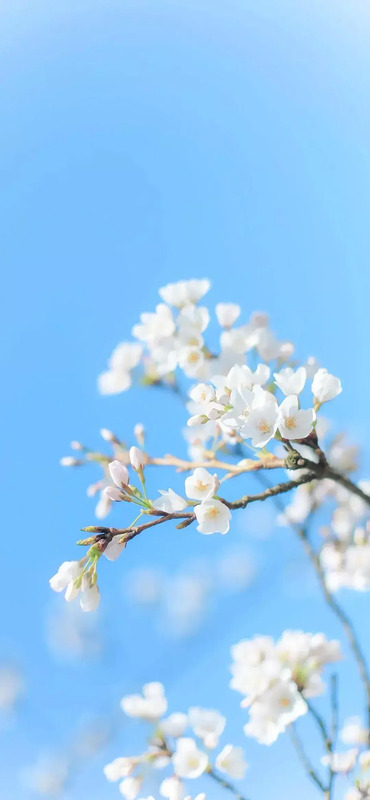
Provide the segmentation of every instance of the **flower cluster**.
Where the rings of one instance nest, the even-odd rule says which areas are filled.
[[[241,706],[249,708],[249,721],[244,727],[245,734],[255,738],[261,743],[269,745],[296,719],[307,712],[307,705],[304,699],[321,694],[325,688],[321,678],[321,673],[325,664],[334,662],[341,658],[339,642],[327,640],[323,634],[311,634],[298,631],[285,631],[280,639],[275,643],[271,637],[258,637],[240,642],[232,648],[233,663],[231,668],[232,674],[231,687],[245,696]]]
[[[227,439],[240,437],[251,441],[252,447],[263,448],[274,438],[290,441],[305,440],[312,432],[316,419],[316,412],[323,403],[337,395],[341,390],[340,381],[322,368],[317,371],[312,382],[313,408],[301,409],[299,397],[305,386],[307,378],[307,369],[302,366],[295,370],[291,367],[285,367],[273,374],[273,381],[269,383],[271,372],[269,366],[260,363],[253,372],[249,366],[235,364],[226,375],[216,375],[211,378],[211,385],[203,383],[197,385],[189,392],[192,402],[189,407],[192,415],[188,421],[188,427],[211,426],[213,435],[215,423]],[[285,397],[279,404],[276,394],[278,389]]]
[[[144,685],[142,694],[125,696],[121,702],[121,708],[128,717],[145,720],[153,726],[147,749],[139,755],[118,757],[104,768],[104,774],[109,781],[120,781],[119,790],[126,800],[134,800],[141,791],[144,781],[149,781],[153,775],[152,770],[166,770],[166,775],[161,780],[159,791],[161,795],[169,800],[183,800],[186,795],[185,781],[196,779],[206,773],[212,777],[214,770],[211,760],[211,751],[218,747],[219,740],[225,729],[226,719],[216,710],[192,707],[186,713],[175,712],[165,717],[168,706],[162,683],[154,682]],[[234,779],[242,779],[247,768],[242,749],[227,743],[220,751],[215,759],[215,770]],[[204,798],[203,794],[197,796],[197,800]]]
[[[80,598],[80,604],[83,611],[94,611],[99,604],[99,590],[96,581],[96,558],[91,552],[91,557],[83,559],[79,561],[67,561],[62,563],[57,572],[49,581],[51,587],[54,591],[59,592],[65,591],[65,598],[67,602],[74,600],[79,594]]]
[[[242,311],[236,303],[218,303],[215,308],[215,316],[222,329],[219,339],[219,353],[206,344],[204,336],[211,319],[208,307],[197,305],[211,287],[208,279],[182,281],[164,286],[159,291],[162,302],[151,312],[142,313],[139,324],[134,325],[132,333],[137,341],[119,343],[110,357],[108,370],[98,377],[98,386],[103,395],[123,392],[131,386],[133,371],[140,364],[143,372],[142,379],[147,385],[164,381],[174,386],[178,369],[187,379],[203,381],[191,389],[189,408],[192,415],[188,424],[196,429],[186,434],[191,446],[202,444],[216,432],[228,441],[236,442],[239,434],[243,439],[251,439],[253,446],[262,447],[274,437],[295,441],[307,438],[315,424],[316,412],[322,404],[336,397],[341,391],[340,380],[320,367],[312,356],[301,367],[293,361],[294,345],[290,342],[278,340],[269,327],[269,319],[265,313],[255,312],[245,324],[234,326]],[[305,388],[307,379],[312,379],[313,407],[301,409],[299,397]],[[279,404],[275,395],[279,390],[285,398]]]

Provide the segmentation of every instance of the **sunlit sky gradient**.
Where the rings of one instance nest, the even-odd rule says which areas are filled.
[[[100,625],[104,655],[85,663],[56,661],[45,641],[45,620],[54,602],[47,580],[63,559],[75,557],[79,527],[94,522],[93,504],[84,491],[97,472],[62,470],[58,463],[73,438],[97,448],[103,424],[129,440],[134,423],[141,421],[150,429],[150,448],[157,453],[183,446],[178,432],[186,419],[178,399],[137,389],[130,394],[104,399],[97,395],[96,378],[115,344],[128,336],[141,311],[154,308],[159,285],[178,278],[210,276],[214,285],[209,301],[238,300],[247,314],[256,309],[269,311],[277,334],[295,340],[299,357],[315,354],[324,366],[342,377],[344,392],[331,408],[337,428],[346,427],[359,442],[369,442],[367,349],[369,340],[370,6],[358,0],[226,0],[3,0],[0,6],[1,48],[0,128],[0,236],[3,271],[1,359],[3,382],[3,478],[0,648],[2,657],[20,665],[28,688],[16,718],[0,730],[0,797],[4,800],[29,800],[17,774],[42,752],[63,749],[82,717],[90,713],[116,712],[121,695],[152,679],[166,682],[172,710],[185,710],[190,703],[217,706],[230,717],[227,740],[244,745],[251,766],[242,790],[252,800],[284,796],[284,800],[317,796],[293,760],[289,743],[283,736],[270,750],[243,738],[239,696],[228,689],[229,647],[241,637],[297,627],[338,636],[338,627],[321,602],[291,533],[279,528],[267,540],[258,537],[259,517],[253,512],[237,517],[229,537],[201,537],[194,531],[161,530],[136,540],[117,564],[102,564]],[[151,617],[126,607],[123,590],[125,573],[140,565],[161,567],[168,573],[180,571],[191,557],[215,559],[240,546],[250,552],[258,568],[254,584],[245,594],[222,597],[197,635],[175,642],[158,634]],[[109,800],[120,795],[102,776],[102,765],[117,754],[136,752],[141,736],[127,726],[93,764],[87,763],[68,788],[67,799]],[[347,695],[340,714],[361,712],[353,667],[340,667],[340,686]],[[368,617],[367,598],[345,594],[342,599],[359,623]],[[316,735],[306,724],[312,754],[319,754]],[[152,492],[173,479],[167,478],[152,478]],[[221,795],[211,787],[210,800]]]

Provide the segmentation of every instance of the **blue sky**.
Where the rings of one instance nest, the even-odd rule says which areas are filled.
[[[238,300],[246,311],[267,310],[279,335],[295,340],[299,356],[313,354],[343,381],[344,392],[332,407],[337,427],[346,427],[365,447],[369,437],[367,349],[369,338],[369,260],[370,10],[363,2],[275,0],[177,0],[3,0],[0,9],[1,36],[0,149],[0,236],[3,266],[2,361],[3,475],[1,609],[0,647],[3,658],[17,662],[25,675],[27,694],[15,720],[1,734],[1,799],[29,797],[18,781],[17,771],[44,750],[62,748],[84,714],[115,711],[119,698],[151,678],[166,681],[173,709],[196,703],[220,706],[230,717],[230,737],[244,745],[252,767],[244,786],[252,800],[271,795],[276,775],[290,800],[298,789],[315,794],[291,762],[289,744],[283,740],[267,751],[242,737],[238,696],[228,690],[229,646],[241,637],[297,627],[338,636],[338,628],[314,592],[309,579],[299,591],[293,576],[306,574],[303,559],[289,532],[280,529],[263,541],[256,536],[257,516],[240,518],[227,541],[188,532],[189,543],[173,529],[138,539],[116,565],[102,565],[100,630],[105,644],[101,658],[65,664],[51,655],[45,641],[45,618],[52,602],[47,580],[62,560],[74,556],[79,527],[94,521],[93,507],[84,490],[95,473],[62,471],[58,463],[73,438],[98,447],[100,426],[108,426],[127,438],[138,420],[149,426],[153,450],[164,452],[180,442],[178,431],[186,418],[177,400],[135,389],[131,394],[105,399],[98,396],[95,381],[115,343],[127,337],[140,312],[155,307],[158,287],[173,279],[209,276],[213,285],[210,302]],[[221,598],[200,632],[189,640],[173,642],[160,637],[149,617],[125,606],[122,589],[125,572],[144,564],[178,572],[189,557],[220,558],[231,545],[249,548],[259,568],[251,589],[244,594]],[[130,751],[133,735],[122,730],[95,763],[86,765],[68,790],[68,800],[117,798],[117,789],[104,781],[100,766],[116,754]],[[367,598],[343,597],[359,623],[366,614]],[[352,666],[341,666],[341,688],[353,686]]]

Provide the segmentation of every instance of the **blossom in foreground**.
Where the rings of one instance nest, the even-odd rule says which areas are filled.
[[[204,468],[200,467],[195,469],[192,475],[185,479],[185,491],[188,498],[200,501],[204,501],[212,498],[219,488],[219,481],[216,474],[212,474]]]
[[[278,426],[279,416],[277,404],[275,398],[271,394],[271,401],[265,398],[265,402],[252,409],[249,414],[244,425],[240,428],[240,433],[243,438],[251,440],[253,447],[265,447],[268,443],[275,435]]]
[[[312,392],[314,396],[314,400],[321,404],[333,399],[341,393],[342,389],[340,379],[330,374],[326,369],[321,368],[315,373],[312,384]]]
[[[297,370],[293,370],[291,367],[287,367],[274,374],[275,383],[286,396],[293,395],[298,395],[303,391],[306,380],[306,369],[300,366]]]
[[[296,395],[290,395],[280,404],[279,411],[278,428],[283,438],[292,440],[305,438],[311,433],[315,417],[315,413],[313,409],[304,410],[299,408],[299,403]]]
[[[184,737],[177,740],[176,749],[175,753],[172,759],[173,766],[176,774],[182,778],[197,778],[207,769],[208,763],[208,755],[198,749],[195,740],[189,737]]]
[[[164,692],[164,688],[162,684],[158,682],[151,682],[144,685],[142,695],[129,695],[122,698],[121,703],[121,708],[127,716],[151,720],[157,720],[167,711],[167,701]]]
[[[166,490],[159,490],[161,496],[153,502],[153,507],[166,513],[179,512],[184,510],[188,506],[188,502],[183,498],[171,489]]]
[[[203,502],[196,506],[194,510],[198,523],[197,530],[204,534],[209,534],[218,533],[225,534],[229,531],[231,515],[230,511],[224,503],[216,499],[212,499]]]

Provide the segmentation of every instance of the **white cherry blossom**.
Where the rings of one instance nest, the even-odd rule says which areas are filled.
[[[321,763],[326,766],[330,766],[333,772],[340,773],[348,773],[353,770],[356,764],[358,753],[358,749],[354,748],[345,752],[333,752],[322,757],[321,759]]]
[[[176,750],[172,758],[172,761],[175,772],[180,778],[197,778],[204,773],[208,765],[208,758],[207,754],[197,748],[195,740],[189,737],[186,737],[177,739]]]
[[[142,778],[137,777],[129,776],[122,781],[119,785],[119,790],[122,795],[128,800],[135,800],[140,791],[142,783]]]
[[[188,715],[180,712],[176,712],[171,714],[160,722],[160,728],[165,737],[170,736],[177,738],[183,735],[188,725]]]
[[[142,695],[128,695],[122,698],[121,703],[121,707],[125,714],[130,717],[142,718],[149,720],[157,720],[165,714],[167,709],[167,701],[164,692],[164,688],[162,684],[158,682],[151,682],[144,685]]]
[[[202,467],[200,467],[195,469],[192,475],[185,479],[185,491],[188,498],[200,501],[207,500],[213,497],[219,487],[219,481],[216,474],[212,474]]]
[[[137,343],[123,342],[115,348],[109,360],[109,369],[101,374],[98,379],[98,385],[99,391],[103,394],[116,394],[126,390],[131,387],[132,381],[131,371],[136,367],[140,360],[142,353],[142,346]]]
[[[104,556],[110,561],[115,561],[120,555],[123,550],[126,546],[126,542],[119,542],[119,537],[115,536],[107,546],[104,551]]]
[[[183,370],[186,376],[192,378],[201,377],[205,359],[203,351],[197,346],[186,346],[180,349],[178,357],[180,366]]]
[[[369,734],[368,729],[363,726],[360,717],[354,717],[346,720],[340,732],[340,738],[344,744],[363,745],[367,744]]]
[[[175,323],[171,309],[166,304],[157,304],[155,312],[148,312],[141,314],[140,323],[133,326],[132,334],[141,341],[154,345],[157,341],[165,339],[172,336],[175,331]]]
[[[216,768],[234,779],[243,779],[245,775],[248,765],[244,758],[244,754],[241,747],[236,747],[230,744],[227,744],[218,755],[216,759]]]
[[[200,307],[193,304],[189,304],[182,308],[177,319],[177,324],[180,336],[181,338],[182,331],[196,331],[203,333],[208,326],[210,319],[210,315],[208,309],[202,306]]]
[[[315,417],[315,413],[313,409],[304,410],[299,408],[299,403],[296,395],[290,395],[280,404],[279,411],[278,428],[283,438],[292,440],[305,438],[311,433]]]
[[[188,502],[183,498],[171,489],[166,490],[159,490],[161,497],[153,502],[153,507],[166,513],[179,512],[183,510],[188,506]]]
[[[182,800],[184,796],[185,792],[185,788],[183,782],[175,775],[165,778],[160,785],[159,791],[161,795],[169,800]]]
[[[216,499],[207,500],[196,506],[194,510],[198,524],[197,529],[200,532],[204,534],[209,534],[218,533],[225,534],[229,531],[231,515],[230,511],[224,503]]]
[[[300,367],[294,371],[291,367],[282,368],[279,373],[274,373],[275,383],[286,396],[293,395],[298,395],[303,391],[306,380],[306,371],[304,367]]]
[[[241,309],[239,305],[234,303],[217,303],[215,310],[217,318],[220,325],[225,328],[230,328],[236,321],[240,315]]]
[[[140,756],[138,757],[118,757],[104,767],[104,774],[108,781],[115,782],[130,775],[140,761]]]
[[[226,722],[226,718],[220,714],[217,710],[200,708],[201,707],[191,707],[188,713],[189,723],[197,737],[201,738],[207,748],[211,749],[217,746],[219,738],[224,730]]]
[[[65,561],[60,566],[57,573],[48,581],[53,591],[60,592],[67,588],[71,584],[81,575],[82,568],[79,561]]]
[[[159,293],[162,299],[168,304],[179,308],[196,303],[210,290],[210,281],[207,279],[190,279],[192,280],[180,281],[173,283],[169,283],[160,289]]]
[[[321,404],[334,398],[341,393],[342,389],[340,379],[328,373],[327,369],[319,368],[314,376],[312,384],[312,391],[314,396],[314,400]]]
[[[279,416],[277,403],[268,401],[264,405],[260,405],[252,409],[249,414],[244,425],[240,428],[240,433],[243,438],[251,439],[253,447],[263,447],[274,437],[277,430]]]
[[[213,387],[209,385],[204,383],[200,383],[192,388],[189,394],[190,397],[195,403],[203,405],[207,405],[214,400],[215,396],[215,392]]]

